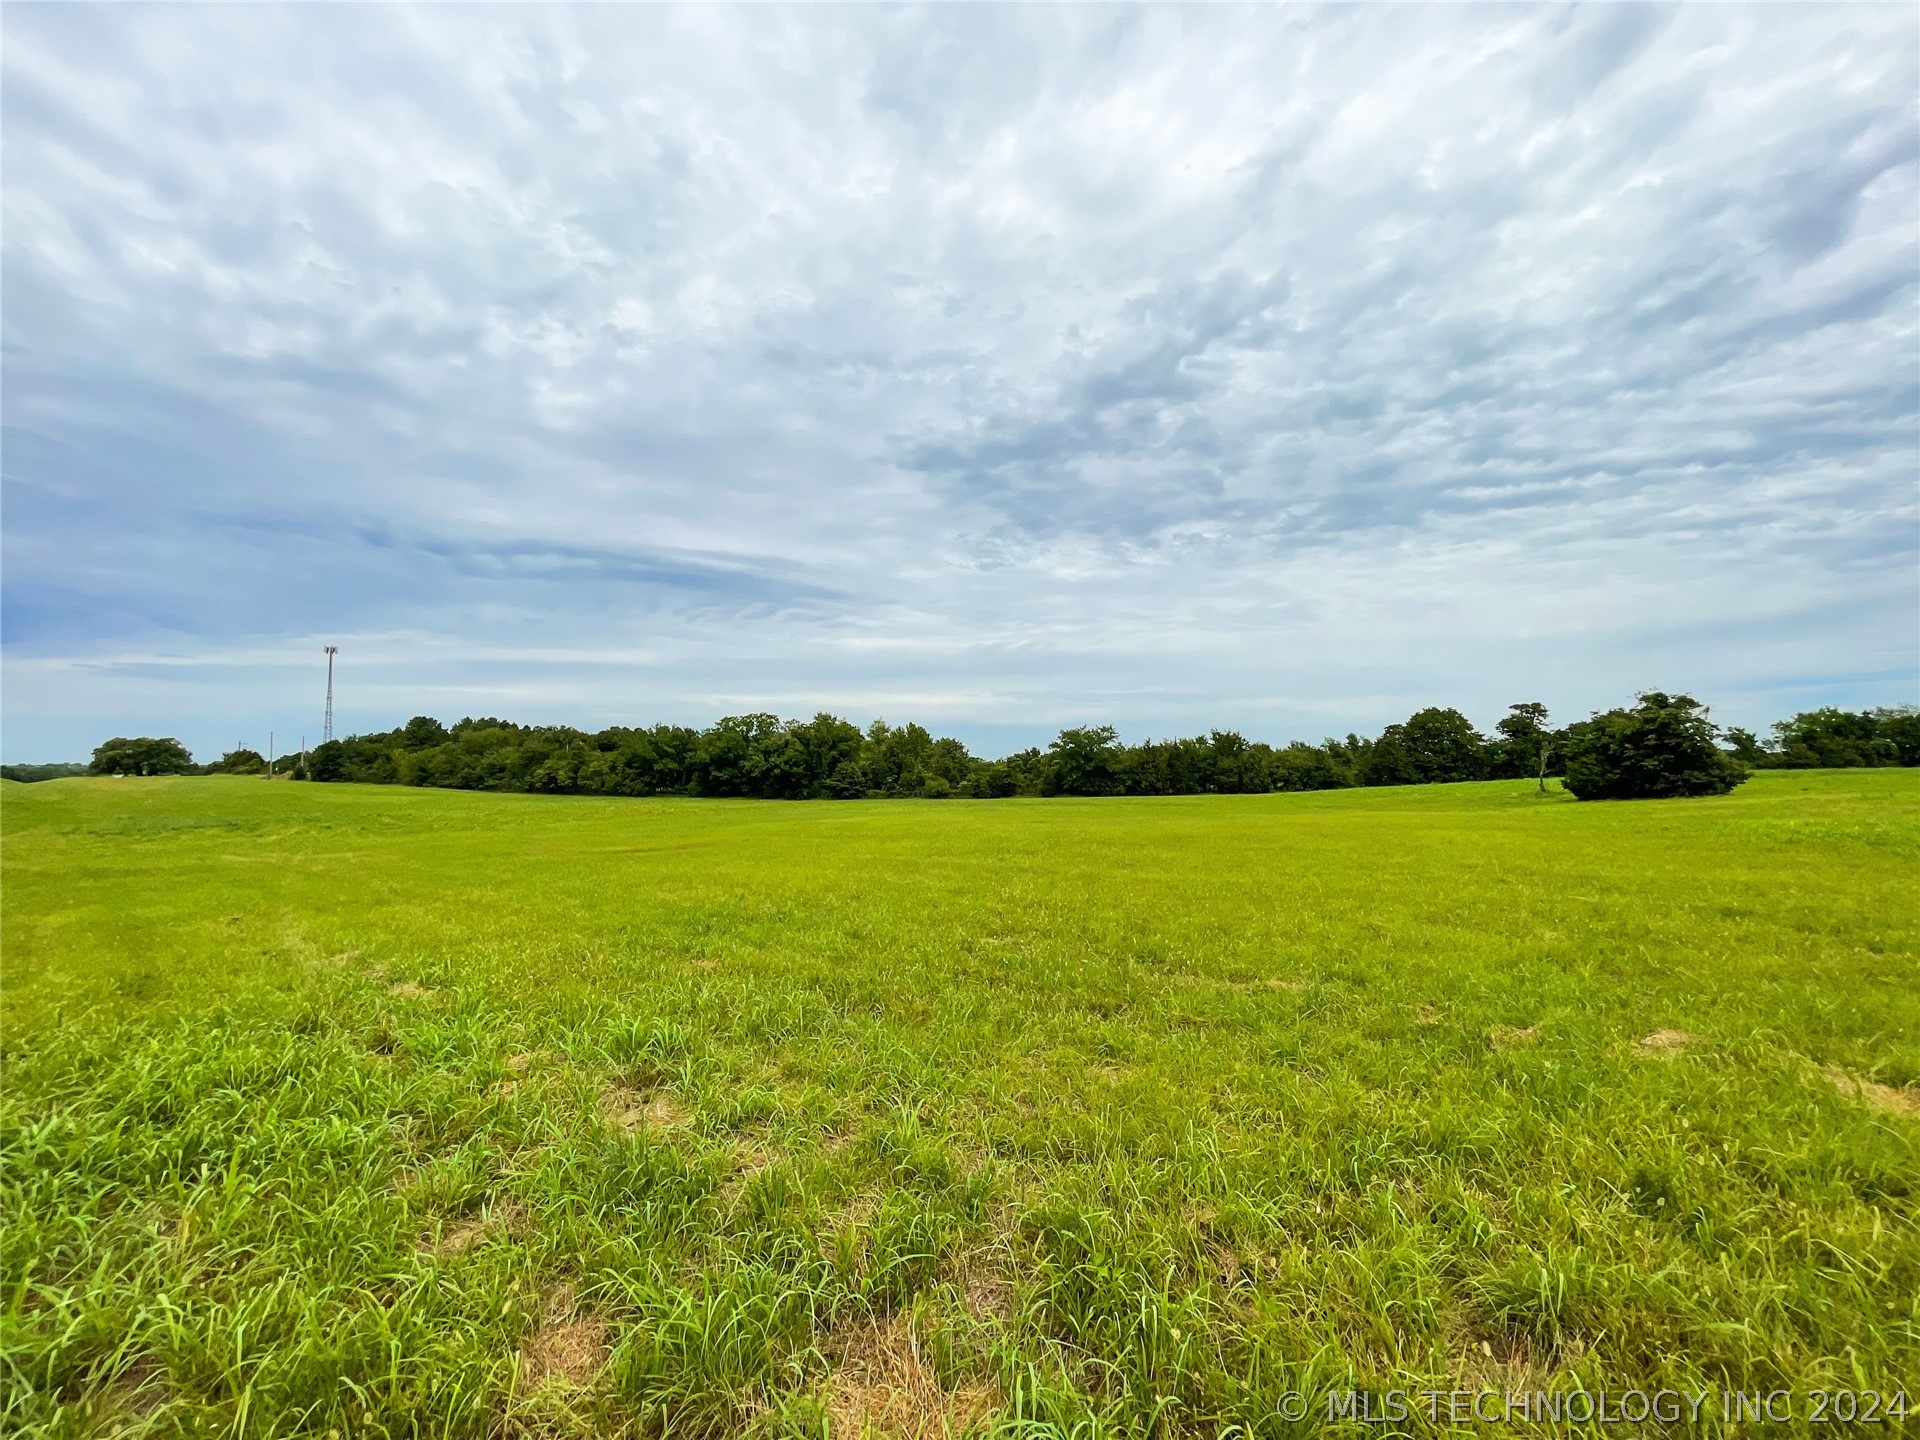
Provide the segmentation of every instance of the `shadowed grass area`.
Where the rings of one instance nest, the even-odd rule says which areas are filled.
[[[1360,1435],[1393,1429],[1326,1418],[1329,1390],[1920,1388],[1919,772],[1770,772],[1720,800],[1580,805],[1522,782],[1302,795],[993,803],[604,801],[207,779],[4,785],[5,1236],[0,1426],[51,1435]],[[1692,1433],[1727,1433],[1716,1398]]]

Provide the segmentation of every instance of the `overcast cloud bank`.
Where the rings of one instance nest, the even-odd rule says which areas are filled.
[[[1457,705],[1486,726],[1513,700],[1545,699],[1564,719],[1651,686],[1692,688],[1728,722],[1758,725],[1805,705],[1911,702],[1920,672],[1920,128],[1920,21],[1912,7],[1483,9],[464,9],[7,6],[4,59],[4,755],[9,761],[78,757],[111,733],[175,733],[198,752],[318,737],[324,642],[341,645],[339,729],[385,729],[417,711],[605,726],[763,710],[917,720],[994,753],[1096,720],[1136,737],[1232,726],[1271,741],[1377,728],[1424,704]]]

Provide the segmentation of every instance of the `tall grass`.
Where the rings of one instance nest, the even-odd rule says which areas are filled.
[[[1920,987],[1915,986],[1920,775],[1886,772],[1764,774],[1726,799],[1632,806],[1539,800],[1526,782],[1319,795],[952,805],[563,800],[219,779],[4,786],[4,1097],[0,1099],[0,1426],[12,1434],[326,1436],[1009,1434],[1074,1436],[1383,1434],[1382,1427],[1325,1418],[1330,1389],[1908,1389],[1920,1401]],[[1697,1433],[1741,1433],[1710,1406]],[[1288,1418],[1288,1392],[1316,1397],[1307,1419]],[[1402,1432],[1447,1430],[1416,1412]]]

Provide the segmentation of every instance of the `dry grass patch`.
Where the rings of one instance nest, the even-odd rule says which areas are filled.
[[[484,1241],[495,1228],[489,1218],[459,1220],[425,1243],[424,1247],[437,1257],[450,1258],[462,1255]]]
[[[684,1126],[692,1120],[692,1112],[665,1091],[645,1091],[623,1086],[612,1086],[601,1093],[600,1112],[608,1122],[630,1133],[646,1129],[660,1129]]]
[[[882,1194],[873,1190],[861,1190],[849,1197],[843,1205],[825,1217],[818,1230],[818,1249],[821,1256],[830,1263],[847,1263],[864,1252],[867,1228],[881,1206]]]
[[[953,1278],[963,1307],[976,1321],[1010,1323],[1015,1316],[1017,1295],[1006,1236],[1013,1224],[1010,1215],[1002,1214],[997,1219],[1001,1238],[974,1247],[963,1252],[953,1269]]]
[[[993,1409],[998,1397],[989,1385],[968,1381],[948,1389],[922,1350],[910,1318],[897,1317],[887,1322],[855,1325],[834,1333],[824,1351],[832,1368],[827,1402],[832,1440],[854,1440],[871,1435],[907,1437],[911,1440],[944,1440],[965,1434]]]
[[[526,1217],[524,1209],[516,1202],[509,1200],[496,1204],[484,1213],[455,1220],[422,1239],[420,1248],[438,1258],[450,1258],[462,1255],[495,1237],[507,1237],[522,1227]]]
[[[1204,983],[1223,984],[1232,989],[1246,991],[1256,991],[1265,990],[1298,993],[1306,988],[1303,980],[1285,977],[1263,977],[1245,980],[1212,981],[1210,977],[1196,977]]]
[[[510,1057],[503,1063],[510,1076],[491,1087],[489,1093],[500,1098],[506,1098],[514,1094],[523,1083],[539,1084],[539,1077],[529,1073],[545,1064],[547,1057],[539,1052],[521,1052]]]
[[[1920,1117],[1920,1092],[1910,1087],[1899,1087],[1860,1078],[1838,1067],[1829,1067],[1822,1072],[1828,1081],[1838,1091],[1884,1113]]]
[[[1493,1026],[1489,1032],[1489,1043],[1496,1049],[1503,1050],[1529,1044],[1538,1038],[1542,1027],[1536,1023],[1523,1027],[1517,1027],[1502,1025]]]
[[[1699,1037],[1685,1031],[1674,1029],[1660,1029],[1647,1034],[1637,1041],[1635,1047],[1641,1054],[1652,1056],[1671,1056],[1680,1054],[1689,1047],[1699,1042]]]
[[[731,1202],[755,1178],[786,1161],[789,1157],[785,1151],[756,1139],[749,1138],[736,1141],[732,1147],[728,1173],[720,1185],[718,1193],[721,1200]]]
[[[406,981],[395,984],[390,987],[389,994],[397,998],[410,999],[425,998],[433,992],[411,981]]]
[[[1461,1388],[1476,1391],[1494,1391],[1505,1394],[1548,1390],[1552,1369],[1522,1335],[1496,1330],[1455,1335],[1449,1349],[1448,1368]]]
[[[590,1384],[608,1360],[610,1331],[606,1323],[594,1316],[575,1314],[575,1299],[570,1288],[561,1286],[547,1296],[540,1323],[523,1342],[518,1353],[518,1364],[525,1389],[537,1389],[550,1382],[580,1387]]]

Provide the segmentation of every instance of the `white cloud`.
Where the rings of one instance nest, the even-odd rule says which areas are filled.
[[[584,722],[711,718],[716,706],[910,715],[989,742],[1101,717],[1132,733],[1235,724],[1274,738],[1377,725],[1423,703],[1460,703],[1484,722],[1520,697],[1576,712],[1653,683],[1689,686],[1751,724],[1804,702],[1912,699],[1918,669],[1915,476],[1920,467],[1915,295],[1920,183],[1915,16],[1902,9],[1327,10],[233,9],[11,7],[4,18],[5,748],[9,760],[80,753],[116,728],[172,729],[202,748],[315,711],[302,664],[323,632],[344,646],[343,713],[369,727],[435,708]]]

